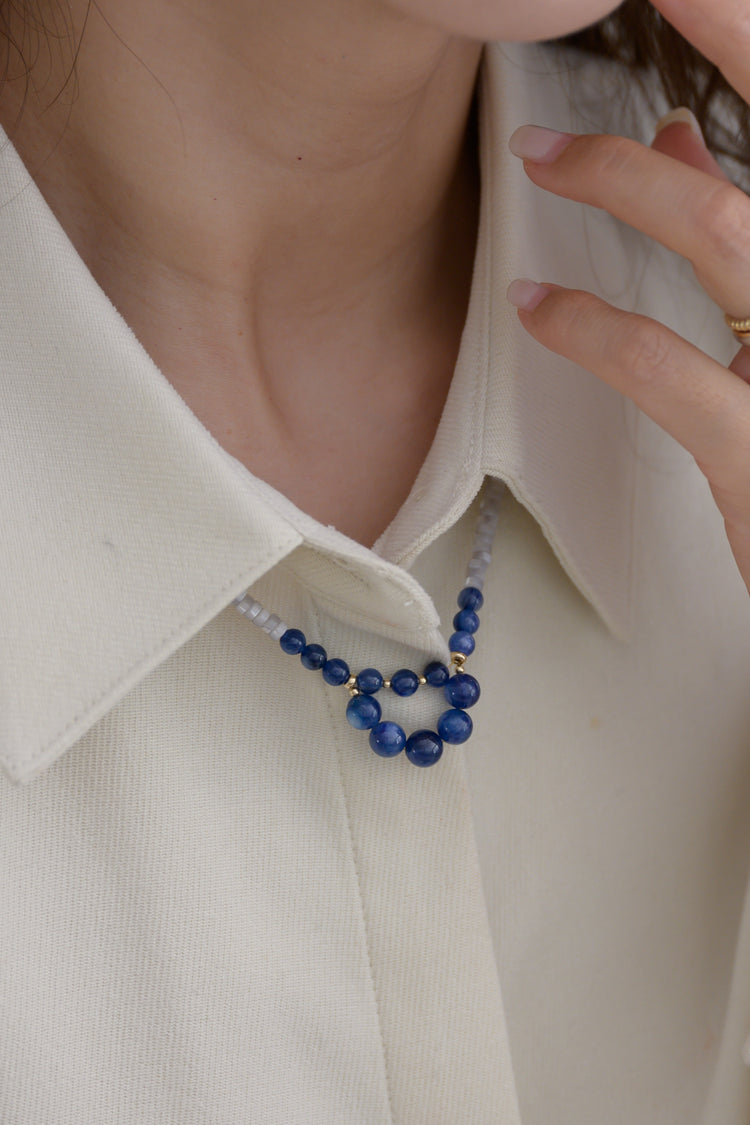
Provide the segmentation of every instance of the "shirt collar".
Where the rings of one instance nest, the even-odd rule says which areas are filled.
[[[541,347],[523,330],[505,295],[510,281],[519,276],[554,280],[593,292],[609,287],[627,307],[638,304],[638,289],[653,298],[634,259],[641,248],[632,230],[623,244],[622,231],[607,215],[597,223],[583,207],[543,192],[528,181],[521,163],[508,155],[507,140],[517,126],[534,121],[567,132],[595,119],[605,79],[600,60],[569,59],[575,90],[569,94],[563,82],[571,73],[561,51],[536,45],[493,45],[486,47],[480,77],[480,148],[482,192],[479,233],[471,298],[455,375],[438,435],[406,506],[376,548],[408,565],[425,544],[457,519],[486,474],[502,479],[535,518],[568,575],[616,637],[627,637],[630,618],[630,581],[634,479],[633,437],[637,413],[630,403],[593,376]]]
[[[342,543],[253,478],[213,440],[157,369],[85,267],[6,139],[0,152],[0,364],[5,416],[0,451],[2,536],[0,573],[7,643],[0,658],[0,762],[13,780],[27,780],[55,760],[137,683],[273,565],[306,542],[335,556]],[[578,240],[580,228],[560,203],[534,191],[505,149],[514,126],[530,119],[569,129],[556,75],[536,72],[494,47],[487,50],[481,77],[482,206],[473,290],[456,373],[439,433],[409,500],[373,553],[350,543],[344,551],[414,594],[417,584],[394,564],[408,564],[428,541],[459,517],[487,474],[503,478],[538,521],[567,573],[612,628],[624,631],[628,609],[632,470],[621,401],[595,380],[539,348],[522,332],[503,294],[516,274],[570,276],[571,249],[578,283],[597,287]],[[435,626],[435,618],[416,609],[414,629]]]

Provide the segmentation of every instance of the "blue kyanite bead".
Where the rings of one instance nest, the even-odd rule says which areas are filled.
[[[450,675],[448,667],[440,662],[431,662],[424,670],[424,676],[430,686],[437,687],[443,687],[448,681]]]
[[[443,743],[441,739],[435,732],[427,730],[417,730],[406,740],[405,753],[410,762],[416,766],[425,767],[435,764],[441,756],[443,751]]]
[[[466,742],[472,733],[473,725],[471,718],[464,710],[454,708],[443,712],[438,721],[438,734],[443,741],[452,744],[460,744]]]
[[[449,640],[449,647],[451,652],[457,652],[469,657],[475,648],[475,641],[473,635],[467,632],[457,632],[452,634]]]
[[[358,730],[365,730],[373,728],[381,720],[381,709],[378,701],[368,695],[358,695],[351,698],[346,709],[346,717],[349,723]]]
[[[326,661],[322,669],[322,675],[324,680],[329,684],[335,686],[339,686],[347,682],[350,677],[350,670],[348,664],[344,661],[338,658],[333,658]]]
[[[356,678],[356,684],[359,691],[366,695],[372,695],[379,691],[383,686],[383,676],[379,671],[373,668],[368,668],[361,671]]]
[[[312,643],[305,645],[300,654],[300,658],[304,667],[311,670],[321,670],[327,661],[327,654],[325,649],[319,644]]]
[[[385,757],[394,757],[402,751],[406,742],[406,735],[402,728],[394,722],[386,721],[379,723],[371,729],[369,737],[370,746],[376,754]]]
[[[450,678],[444,689],[445,698],[452,707],[463,709],[470,707],[476,703],[480,695],[480,685],[474,677],[466,673],[458,673]]]
[[[394,693],[400,696],[410,696],[416,692],[419,686],[419,677],[413,671],[406,669],[402,669],[394,673],[391,679],[391,687]]]
[[[462,609],[454,616],[453,623],[454,629],[459,632],[476,633],[480,625],[480,620],[477,614],[473,610],[467,609]]]
[[[484,601],[482,592],[478,588],[466,586],[459,593],[457,603],[460,609],[468,609],[476,611],[481,609]]]
[[[306,644],[306,639],[304,633],[295,628],[289,628],[282,636],[279,642],[280,646],[285,653],[296,655],[300,655]]]

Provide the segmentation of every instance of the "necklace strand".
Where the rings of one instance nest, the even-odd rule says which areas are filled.
[[[472,734],[473,722],[467,711],[480,697],[480,684],[466,669],[466,662],[475,649],[475,635],[480,626],[479,613],[483,605],[484,578],[491,559],[492,546],[505,487],[501,482],[492,480],[487,485],[480,506],[480,513],[465,583],[457,598],[458,612],[453,619],[454,631],[449,640],[450,667],[436,660],[426,665],[421,675],[403,667],[386,679],[377,669],[368,667],[353,675],[346,661],[336,657],[330,658],[322,644],[308,642],[302,631],[288,625],[277,615],[266,609],[246,591],[233,601],[237,610],[279,644],[285,653],[299,656],[304,669],[320,672],[328,685],[347,688],[350,696],[345,717],[356,730],[369,731],[369,746],[381,757],[396,757],[403,749],[411,764],[423,767],[435,764],[442,756],[444,743],[464,744]],[[382,719],[381,705],[375,697],[384,688],[401,697],[411,696],[423,686],[441,689],[450,707],[439,716],[435,730],[419,729],[408,736],[398,723]]]

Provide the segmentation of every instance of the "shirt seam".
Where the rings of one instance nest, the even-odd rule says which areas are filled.
[[[352,830],[352,824],[341,762],[342,749],[339,739],[335,737],[334,741],[340,786],[352,861],[357,887],[364,934],[366,955],[377,1020],[383,1064],[383,1070],[390,1124],[395,1125],[395,1120],[392,1096],[392,1082],[389,1056],[383,1026],[381,1011],[382,1007],[380,993],[376,979],[371,948],[368,917],[362,885],[357,850]],[[325,692],[325,703],[332,729],[336,729],[336,717],[332,708],[330,693]],[[316,631],[320,636],[321,626],[319,615],[311,598],[310,600],[310,613],[315,622]]]

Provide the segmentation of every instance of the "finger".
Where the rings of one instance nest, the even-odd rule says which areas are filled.
[[[525,170],[535,184],[560,196],[600,207],[690,260],[703,287],[724,310],[737,317],[750,316],[750,198],[728,181],[631,140],[617,136],[589,135],[572,137],[560,150],[552,132],[525,125],[511,137],[512,151],[523,158]],[[539,158],[543,143],[549,143],[554,156],[550,162]]]
[[[736,374],[747,383],[750,383],[750,348],[743,346],[739,351],[732,362],[729,366],[729,370]]]
[[[730,84],[746,101],[750,101],[750,69],[747,62],[750,50],[750,11],[747,0],[652,0],[653,6],[690,42],[703,54],[718,66]]]
[[[690,110],[682,106],[661,118],[657,124],[655,136],[650,149],[662,153],[709,174],[715,178],[724,181],[729,179],[706,145],[697,120]]]
[[[512,285],[507,296],[519,309],[519,317],[525,329],[543,345],[588,370],[625,395],[692,454],[714,487],[734,495],[743,490],[750,505],[750,386],[676,334],[651,319],[617,310],[592,294],[547,285],[540,287],[526,281]]]

